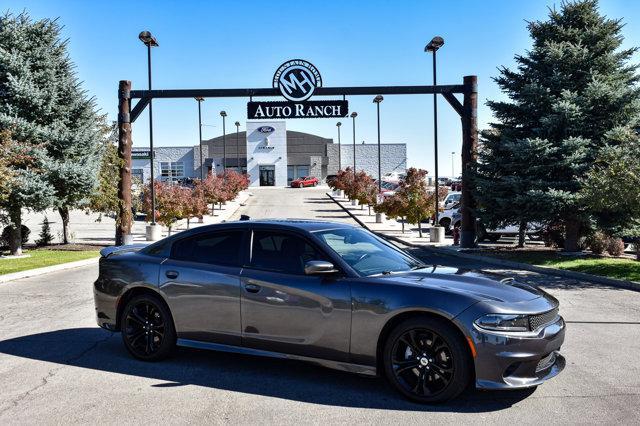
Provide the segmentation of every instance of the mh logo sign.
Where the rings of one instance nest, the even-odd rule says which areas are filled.
[[[322,80],[319,72],[315,66],[307,61],[298,59],[294,59],[286,62],[279,67],[273,77],[273,87],[278,88],[283,96],[290,101],[295,102],[301,102],[311,98],[316,87],[322,87]]]
[[[348,103],[345,99],[341,100],[324,100],[314,101],[309,99],[314,93],[315,89],[322,86],[322,79],[318,70],[315,66],[307,61],[299,59],[294,59],[286,62],[279,67],[273,77],[273,87],[278,89],[286,101],[266,102],[262,101],[256,102],[251,101],[247,103],[247,119],[279,119],[302,118],[328,118],[345,117],[348,113]],[[267,134],[263,129],[268,126],[262,126],[257,130]]]

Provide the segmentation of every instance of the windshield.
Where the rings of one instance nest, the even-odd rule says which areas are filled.
[[[332,249],[348,264],[359,273],[366,276],[406,271],[425,267],[420,261],[408,255],[371,233],[360,229],[351,228],[318,231],[314,233],[318,237]]]

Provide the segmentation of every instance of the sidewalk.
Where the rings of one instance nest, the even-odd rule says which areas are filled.
[[[331,192],[327,192],[327,196],[331,198],[355,219],[368,229],[377,233],[381,233],[393,238],[401,239],[410,245],[434,247],[444,247],[453,245],[453,240],[451,236],[445,236],[445,241],[438,243],[431,243],[429,236],[429,231],[432,225],[425,223],[422,224],[422,237],[420,237],[417,225],[405,223],[403,232],[402,222],[392,219],[388,219],[383,213],[382,218],[382,223],[376,223],[376,215],[372,208],[370,215],[368,206],[353,206],[351,202],[346,198],[336,197]]]
[[[71,236],[71,242],[77,244],[100,245],[113,245],[115,241],[115,218],[93,213],[88,214],[81,210],[71,210],[69,227]],[[23,222],[30,230],[29,243],[33,243],[38,239],[44,217],[46,216],[50,222],[51,232],[54,238],[53,243],[60,243],[62,239],[62,227],[58,211],[48,210],[44,212],[29,212],[25,210],[23,214]],[[203,223],[198,223],[198,219],[192,219],[189,227],[196,227],[221,222],[229,219],[237,210],[251,195],[251,191],[242,191],[234,201],[228,202],[221,207],[216,206],[214,216],[206,215],[203,219]],[[132,225],[132,232],[135,243],[146,242],[145,232],[147,223],[143,221],[134,221]],[[178,232],[187,229],[187,220],[180,220],[172,229],[172,233]],[[162,236],[167,236],[167,230],[163,229]]]

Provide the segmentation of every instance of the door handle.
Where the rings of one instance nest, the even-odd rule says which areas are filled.
[[[170,271],[166,271],[165,276],[170,279],[174,279],[178,277],[179,273],[176,271],[168,270]]]
[[[257,293],[259,292],[261,288],[259,285],[253,284],[245,284],[245,290],[250,293]]]

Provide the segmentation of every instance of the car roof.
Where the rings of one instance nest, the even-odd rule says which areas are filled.
[[[323,230],[342,228],[353,228],[356,226],[346,223],[308,219],[284,218],[281,219],[276,218],[272,219],[258,219],[231,221],[197,227],[180,234],[186,235],[186,232],[192,233],[196,233],[217,230],[228,228],[246,228],[250,227],[259,228],[277,228],[293,230],[302,230],[308,232],[313,232]]]

